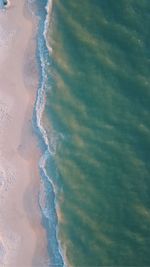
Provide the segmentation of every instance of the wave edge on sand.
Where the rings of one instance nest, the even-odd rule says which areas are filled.
[[[46,227],[49,243],[49,249],[52,250],[52,260],[50,256],[51,264],[55,266],[62,266],[66,267],[66,264],[64,260],[63,252],[60,241],[58,237],[58,222],[56,196],[55,186],[52,179],[47,175],[46,165],[48,158],[55,154],[55,145],[51,144],[50,146],[46,130],[45,129],[42,122],[42,118],[44,113],[46,101],[45,85],[47,77],[46,70],[46,59],[44,55],[45,53],[45,48],[47,54],[52,54],[52,49],[47,40],[47,33],[51,17],[52,8],[53,2],[52,0],[48,0],[45,7],[46,13],[45,21],[43,23],[42,37],[40,32],[38,35],[38,46],[39,60],[41,71],[41,76],[40,83],[38,88],[34,111],[33,116],[33,126],[37,134],[41,140],[43,147],[43,153],[40,159],[39,163],[39,167],[41,178],[41,188],[39,196],[39,205],[41,209],[42,214],[46,223]],[[52,204],[49,204],[48,201],[49,198],[48,193],[50,193],[52,198],[51,197]],[[47,187],[49,188],[49,192],[47,192]]]

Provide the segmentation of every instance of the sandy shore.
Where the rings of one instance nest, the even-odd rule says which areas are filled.
[[[26,16],[25,7],[26,0],[13,0],[10,7],[4,11],[0,11],[0,266],[22,267],[37,266],[45,266],[44,261],[46,261],[47,255],[46,249],[47,245],[46,240],[46,234],[41,222],[41,217],[38,202],[38,195],[40,184],[40,179],[38,171],[38,162],[40,154],[37,147],[37,142],[32,129],[31,120],[38,82],[36,65],[34,61],[35,57],[35,52],[36,40],[35,36],[36,32],[36,21]]]

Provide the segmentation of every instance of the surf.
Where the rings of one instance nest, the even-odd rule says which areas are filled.
[[[48,58],[51,56],[52,50],[47,41],[47,33],[49,25],[51,12],[52,12],[52,0],[49,0],[44,8],[45,8],[46,14],[44,20],[40,19],[40,28],[37,39],[37,49],[40,68],[40,79],[33,115],[33,127],[37,135],[38,135],[42,150],[42,155],[39,162],[39,170],[41,177],[41,186],[39,196],[39,205],[41,209],[42,214],[45,227],[47,232],[48,246],[48,252],[50,255],[50,266],[52,264],[62,266],[66,266],[63,257],[63,253],[58,235],[58,222],[56,204],[56,196],[55,187],[52,179],[48,176],[46,168],[46,164],[49,157],[53,156],[55,153],[55,144],[50,144],[48,136],[46,131],[42,122],[42,118],[44,113],[46,101],[46,96],[45,89],[47,77],[46,66],[48,62]],[[48,202],[49,198],[51,201]]]

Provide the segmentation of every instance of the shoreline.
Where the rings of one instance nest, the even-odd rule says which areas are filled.
[[[0,120],[2,129],[0,135],[0,170],[1,174],[0,189],[0,196],[1,200],[0,209],[0,265],[21,266],[44,266],[48,263],[46,231],[42,225],[42,217],[39,206],[38,199],[40,184],[40,178],[38,164],[41,154],[38,144],[37,138],[33,132],[32,125],[32,115],[34,108],[35,100],[39,81],[36,60],[36,40],[35,25],[37,31],[37,26],[33,18],[26,17],[24,12],[28,12],[25,1],[20,1],[14,0],[11,6],[5,11],[0,11],[1,30],[0,34],[5,36],[0,49],[0,66],[1,70],[0,77]],[[25,66],[30,66],[32,61],[32,67],[29,72],[25,72]],[[27,52],[32,42],[32,52],[26,57]]]
[[[38,137],[41,146],[42,154],[40,158],[39,164],[39,168],[41,179],[41,196],[39,196],[39,204],[40,206],[45,228],[47,233],[48,247],[50,262],[53,265],[62,266],[66,266],[64,259],[63,252],[60,241],[58,237],[58,219],[56,197],[55,186],[51,178],[47,175],[46,165],[48,158],[54,153],[50,147],[49,141],[45,127],[43,125],[43,120],[46,101],[46,81],[47,77],[45,60],[46,62],[48,57],[45,57],[45,54],[51,56],[52,50],[48,43],[47,38],[47,32],[51,17],[53,3],[52,0],[48,0],[44,7],[45,11],[44,19],[38,14],[41,20],[41,24],[40,25],[37,37],[38,48],[37,49],[38,57],[38,61],[40,76],[40,81],[37,93],[37,96],[34,109],[33,118],[33,127]],[[43,197],[44,199],[44,203],[42,203]]]

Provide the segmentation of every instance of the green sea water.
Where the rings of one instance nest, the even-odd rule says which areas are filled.
[[[56,140],[56,153],[47,163],[47,169],[57,188],[57,202],[60,208],[61,216],[59,216],[59,236],[66,259],[72,267],[117,266],[150,266],[150,118],[150,0],[53,0],[53,10],[48,35],[48,40],[53,50],[51,62],[47,69],[48,79],[46,93],[47,97],[45,113],[45,121],[50,141]]]

